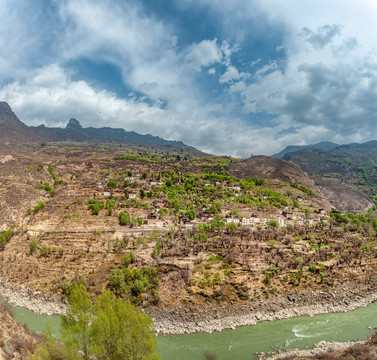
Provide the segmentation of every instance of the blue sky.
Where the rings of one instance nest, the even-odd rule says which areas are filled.
[[[377,122],[377,24],[377,3],[373,0],[304,0],[55,0],[1,0],[0,8],[0,100],[7,101],[22,121],[29,125],[65,126],[71,116],[78,119],[84,127],[110,126],[184,142],[210,153],[243,157],[253,154],[274,154],[287,145],[333,141],[338,143],[363,142],[376,138]]]

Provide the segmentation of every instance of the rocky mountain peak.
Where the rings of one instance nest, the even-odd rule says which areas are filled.
[[[82,129],[82,127],[79,121],[73,118],[71,118],[68,123],[66,127],[67,129],[71,128],[72,129]]]
[[[24,128],[26,127],[18,118],[12,110],[8,103],[6,102],[1,102],[0,100],[0,124],[4,125],[8,128]]]
[[[1,114],[5,114],[6,113],[11,114],[13,113],[8,103],[6,102],[0,101],[0,112]]]

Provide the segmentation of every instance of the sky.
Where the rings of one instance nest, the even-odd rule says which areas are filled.
[[[212,154],[245,157],[258,154],[273,155],[288,145],[303,145],[326,141],[340,143],[363,142],[376,139],[377,119],[377,2],[373,0],[96,0],[0,0],[0,101],[6,101],[21,120],[29,125],[38,126],[65,127],[70,118],[77,118],[83,127],[111,127],[178,140]]]

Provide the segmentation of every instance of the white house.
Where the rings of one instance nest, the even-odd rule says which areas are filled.
[[[248,218],[242,217],[241,222],[242,226],[249,226],[253,223],[251,223],[251,218]]]
[[[261,221],[260,217],[256,216],[258,215],[252,214],[250,218],[251,223],[254,224],[260,223]]]
[[[232,223],[238,224],[240,223],[240,219],[239,218],[235,218],[231,216],[227,217],[226,218],[226,222],[229,223],[234,222]]]
[[[279,216],[278,218],[277,216],[277,221],[279,225],[279,227],[285,227],[286,225],[285,220],[284,218]]]

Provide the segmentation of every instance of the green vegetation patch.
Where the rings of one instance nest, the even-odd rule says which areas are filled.
[[[1,231],[0,234],[0,250],[3,250],[6,243],[10,241],[14,234],[14,227],[16,226],[13,226],[7,230]]]
[[[132,269],[127,266],[113,270],[109,279],[109,288],[117,295],[130,299],[135,304],[143,304],[144,307],[150,304],[156,305],[159,301],[159,295],[158,291],[159,279],[157,275],[157,269],[153,267],[145,266],[142,268],[134,268]]]
[[[99,201],[95,199],[90,199],[87,203],[89,208],[92,212],[93,215],[98,215],[100,211],[100,210],[104,208],[104,203],[103,201]]]

